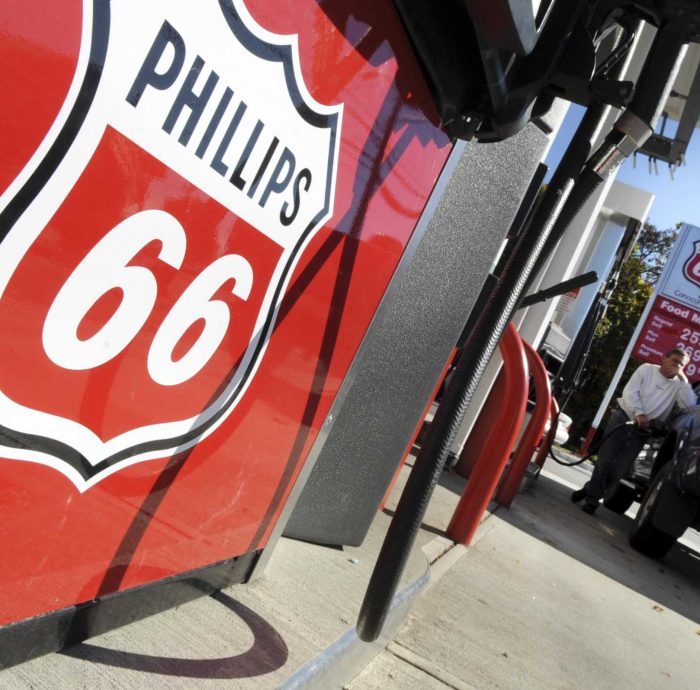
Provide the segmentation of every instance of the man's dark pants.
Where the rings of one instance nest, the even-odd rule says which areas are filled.
[[[637,424],[625,424],[631,420],[624,412],[618,409],[613,412],[603,434],[603,443],[599,449],[597,458],[591,479],[583,487],[586,493],[586,502],[595,503],[604,497],[605,492],[625,476],[648,438],[648,434],[642,431]]]

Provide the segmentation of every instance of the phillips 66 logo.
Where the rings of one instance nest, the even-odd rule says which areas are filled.
[[[332,212],[342,106],[321,106],[309,96],[301,76],[295,37],[271,34],[255,23],[240,0],[84,1],[83,36],[75,77],[58,116],[44,141],[0,200],[0,341],[0,456],[46,464],[67,476],[82,491],[124,466],[186,450],[215,429],[229,415],[247,388],[265,351],[281,296],[304,246]]]
[[[692,243],[693,252],[683,265],[683,274],[686,279],[700,287],[700,241],[696,241]]]

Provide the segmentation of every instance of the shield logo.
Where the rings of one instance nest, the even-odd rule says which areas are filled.
[[[127,465],[167,456],[193,446],[225,421],[245,393],[263,357],[285,287],[304,247],[332,213],[343,106],[321,106],[307,92],[300,70],[296,37],[271,34],[255,23],[241,0],[147,2],[84,0],[83,35],[77,71],[60,113],[38,150],[0,199],[0,323],[5,336],[0,344],[0,456],[41,463],[62,472],[82,491]]]
[[[683,274],[686,279],[700,287],[700,241],[693,242],[693,253],[685,262],[683,266]]]

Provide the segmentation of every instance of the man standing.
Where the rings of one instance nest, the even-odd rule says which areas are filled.
[[[606,491],[626,475],[647,439],[651,421],[665,422],[675,405],[684,410],[696,403],[696,397],[682,369],[690,361],[687,353],[680,349],[672,349],[663,356],[660,365],[643,364],[634,372],[618,400],[619,408],[613,412],[607,425],[591,479],[580,489],[571,493],[571,500],[575,503],[585,499],[582,510],[593,515]]]

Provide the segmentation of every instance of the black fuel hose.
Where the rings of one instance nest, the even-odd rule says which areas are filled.
[[[551,217],[542,230],[533,223],[523,232],[465,344],[460,357],[405,486],[376,563],[362,604],[357,624],[358,638],[368,642],[376,640],[381,631],[409,555],[436,484],[445,464],[449,451],[478,385],[505,329],[517,308],[527,281],[546,240],[553,231],[560,237],[571,220],[601,182],[600,178],[588,176],[577,184],[564,205],[555,205],[555,211],[561,208],[558,223]],[[562,191],[560,198],[565,198],[572,185],[566,185],[570,188]]]
[[[576,466],[581,464],[592,457],[598,454],[603,445],[618,431],[627,427],[636,425],[636,421],[630,420],[612,428],[603,437],[586,455],[575,461],[569,462],[561,459],[554,453],[553,446],[554,434],[548,434],[543,442],[548,443],[548,455],[557,463],[563,466]],[[642,430],[647,436],[652,437],[652,436],[661,437],[665,436],[668,432],[667,428],[663,424],[653,420],[651,426]],[[558,422],[559,412],[551,422],[551,428],[555,429]]]
[[[595,106],[588,109],[531,220],[523,230],[491,293],[475,325],[465,339],[460,357],[447,385],[403,491],[373,571],[358,617],[357,632],[361,640],[372,642],[379,636],[398,584],[435,486],[444,467],[454,439],[478,384],[506,326],[524,294],[525,287],[554,223],[570,193],[575,179],[589,155],[591,135],[599,128],[606,113],[605,107]]]
[[[584,456],[575,461],[569,462],[561,459],[554,453],[553,444],[553,440],[549,435],[544,440],[548,445],[548,455],[559,465],[571,467],[579,465],[588,460],[599,452],[603,445],[618,431],[630,425],[634,425],[634,421],[629,421],[615,427],[605,434],[599,443]],[[553,428],[558,420],[558,419],[558,414],[552,422]]]
[[[506,327],[516,310],[532,273],[545,247],[551,252],[562,237],[569,224],[597,188],[643,140],[643,136],[633,127],[639,123],[633,116],[631,123],[624,121],[622,131],[616,129],[592,157],[575,185],[568,179],[556,189],[550,184],[551,195],[556,197],[550,205],[551,213],[544,219],[536,212],[532,221],[521,235],[474,327],[466,339],[463,350],[408,479],[378,557],[358,616],[357,629],[358,637],[364,641],[371,642],[379,638],[407,560],[452,444],[484,371]],[[661,84],[640,77],[640,89],[648,99],[647,91],[653,90],[658,99],[669,93],[664,82],[676,76],[670,68]],[[657,55],[664,32],[663,26],[657,34],[645,67],[654,58],[662,59]],[[676,58],[680,58],[680,44],[675,51]],[[662,50],[670,50],[666,40]]]

